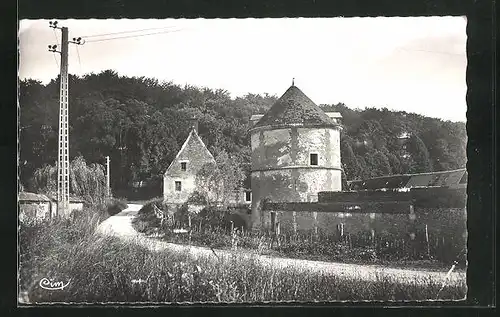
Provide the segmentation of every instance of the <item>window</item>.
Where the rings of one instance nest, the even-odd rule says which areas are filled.
[[[246,202],[250,202],[251,200],[251,192],[245,192],[245,200]]]
[[[318,165],[318,154],[314,153],[311,153],[310,156],[310,165]]]
[[[175,191],[181,191],[181,182],[179,181],[175,181]]]
[[[185,162],[181,162],[181,169],[182,171],[186,171],[187,167],[187,163]]]

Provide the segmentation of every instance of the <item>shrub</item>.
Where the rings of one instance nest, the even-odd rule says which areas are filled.
[[[161,208],[165,208],[163,198],[155,198],[146,202],[143,206],[138,212],[138,216],[134,218],[132,223],[134,228],[139,232],[145,233],[160,227],[160,219],[157,218],[154,212],[154,206]]]
[[[128,207],[128,206],[125,200],[123,199],[116,198],[112,198],[111,200],[107,202],[107,206],[106,206],[108,214],[111,216],[115,215],[119,213]]]

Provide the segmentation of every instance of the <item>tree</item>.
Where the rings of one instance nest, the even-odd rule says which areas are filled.
[[[186,120],[195,114],[199,120],[199,134],[212,152],[222,149],[249,172],[251,152],[248,130],[251,125],[249,119],[254,114],[264,114],[277,100],[277,96],[250,94],[232,99],[227,91],[189,86],[181,86],[144,77],[126,77],[109,70],[96,74],[89,74],[82,77],[70,76],[70,160],[80,156],[91,162],[104,162],[104,157],[109,155],[111,159],[111,183],[114,188],[127,188],[131,181],[158,179],[165,171],[187,137]],[[373,158],[375,151],[383,153],[389,161],[391,172],[398,173],[398,160],[401,172],[432,170],[428,166],[438,169],[464,168],[466,163],[466,130],[464,122],[450,122],[408,113],[372,108],[352,109],[341,103],[334,105],[320,105],[324,111],[339,111],[342,115],[343,128],[341,144],[342,162],[348,179],[367,177],[388,172],[383,157]],[[19,162],[21,182],[26,185],[33,175],[34,171],[46,165],[52,165],[57,159],[58,108],[59,104],[59,77],[46,84],[28,79],[20,82],[20,158]],[[420,138],[423,143],[406,158],[399,154],[402,146],[398,137],[401,132],[407,132]]]
[[[432,167],[428,151],[425,145],[421,139],[417,135],[412,135],[409,140],[408,145],[408,150],[412,159],[412,163],[410,166],[410,173],[421,173],[428,172],[432,171]]]
[[[215,158],[216,162],[204,164],[196,176],[197,187],[201,190],[198,194],[204,197],[208,205],[219,205],[226,206],[235,198],[235,191],[241,188],[245,175],[240,162],[224,150],[219,150],[216,154]]]
[[[356,157],[349,142],[346,140],[343,141],[345,142],[341,142],[341,153],[342,165],[344,166],[345,174],[346,178],[349,180],[354,179],[358,173],[359,167]]]
[[[373,165],[372,170],[374,171],[372,176],[381,176],[390,175],[391,173],[391,168],[387,156],[383,153],[379,151],[375,150],[373,154],[373,161],[372,159]]]
[[[400,160],[392,153],[387,153],[387,157],[393,174],[401,174],[402,172],[402,168]]]
[[[87,165],[83,157],[78,157],[70,162],[70,193],[77,196],[83,197],[88,201],[92,203],[103,203],[106,198],[106,180],[104,166],[95,163]],[[55,196],[57,193],[57,166],[46,165],[36,170],[31,181],[31,186],[34,191]]]

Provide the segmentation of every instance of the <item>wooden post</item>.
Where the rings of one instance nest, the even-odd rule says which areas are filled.
[[[277,240],[278,246],[281,246],[280,237],[280,222],[278,221],[276,226],[276,230]]]
[[[230,221],[231,225],[230,227],[231,233],[231,235],[232,249],[236,248],[235,247],[235,243],[234,226],[234,222],[232,221]]]
[[[318,232],[317,217],[317,212],[313,212],[314,224],[313,222],[314,226],[314,232],[316,237],[318,236]]]
[[[297,235],[297,226],[296,217],[296,213],[297,212],[293,211],[293,224],[294,234]]]
[[[110,160],[109,156],[106,156],[106,198],[108,198],[109,199],[111,195],[110,186]]]
[[[426,223],[425,228],[425,235],[427,250],[427,254],[430,259],[430,250],[429,239],[428,230],[428,226]]]

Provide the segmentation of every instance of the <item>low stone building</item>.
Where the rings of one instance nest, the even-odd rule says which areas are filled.
[[[57,197],[53,195],[46,195],[27,192],[21,192],[18,194],[19,210],[19,220],[26,223],[38,223],[42,221],[57,217],[57,216],[66,217],[70,215],[64,215],[58,211]],[[69,213],[76,211],[82,211],[86,201],[80,197],[70,196],[69,205]]]
[[[347,181],[349,190],[369,190],[392,189],[402,189],[419,188],[438,187],[461,188],[465,188],[467,181],[467,173],[466,169],[459,169],[455,170],[441,171],[413,174],[391,175],[372,178],[361,180]]]
[[[75,196],[70,196],[69,199],[69,214],[70,214],[75,211],[81,211],[86,203],[86,202],[83,198]],[[64,215],[57,210],[58,206],[57,200],[57,196],[55,195],[47,195],[47,197],[51,200],[52,204],[51,205],[52,211],[51,213],[52,217],[59,216],[70,216],[68,215]]]
[[[21,192],[18,194],[19,212],[19,219],[22,223],[29,224],[38,223],[51,218],[53,215],[53,210],[56,210],[57,206],[54,206],[55,204],[50,198],[44,195],[27,192]]]

